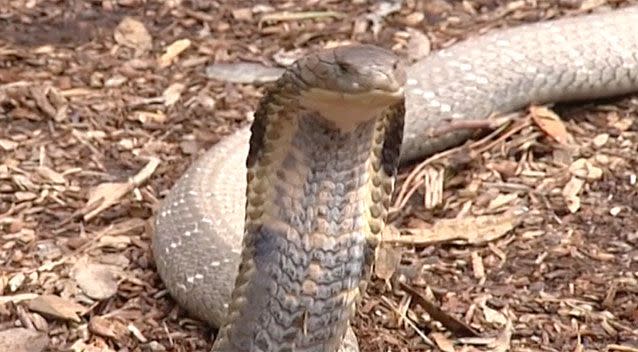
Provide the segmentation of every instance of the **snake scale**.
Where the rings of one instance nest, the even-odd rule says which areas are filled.
[[[369,47],[327,50],[301,60],[282,77],[272,94],[267,94],[256,113],[252,128],[243,128],[216,144],[193,164],[165,197],[156,217],[153,249],[159,273],[172,296],[194,316],[220,328],[213,351],[358,351],[358,345],[349,325],[359,286],[365,279],[370,231],[376,220],[383,218],[383,207],[374,208],[391,191],[395,160],[403,164],[458,145],[469,137],[469,131],[458,131],[432,137],[428,133],[432,129],[458,119],[484,119],[494,113],[505,113],[533,104],[615,96],[638,91],[638,6],[608,11],[524,25],[477,36],[438,51],[405,68],[403,137],[401,142],[401,109],[389,101],[369,100],[380,117],[373,120],[357,120],[356,125],[334,132],[338,121],[313,117],[312,111],[332,111],[325,91],[360,92],[358,84],[348,86],[348,80],[363,79],[363,84],[380,77],[369,68],[388,71],[382,89],[393,85],[399,75],[390,52]],[[282,94],[291,83],[302,90],[318,86],[321,92],[301,96]],[[242,243],[245,223],[247,239]],[[271,183],[258,182],[266,177]],[[380,97],[393,96],[386,91]],[[327,221],[336,218],[344,223]]]

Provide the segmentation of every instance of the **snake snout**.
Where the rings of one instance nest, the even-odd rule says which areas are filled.
[[[343,85],[348,93],[371,91],[386,92],[390,94],[400,94],[405,83],[406,77],[405,69],[403,61],[391,51],[372,45],[352,45],[334,48],[333,55],[337,67],[341,74],[336,77],[344,80]]]

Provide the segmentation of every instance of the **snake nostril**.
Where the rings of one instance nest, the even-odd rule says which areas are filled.
[[[342,72],[348,72],[349,70],[349,65],[347,63],[341,62],[337,62],[337,65],[338,69]]]

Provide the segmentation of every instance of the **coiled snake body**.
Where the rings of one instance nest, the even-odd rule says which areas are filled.
[[[638,6],[608,12],[527,25],[477,37],[434,53],[403,71],[392,54],[376,47],[359,46],[320,51],[296,62],[265,96],[255,114],[252,130],[242,129],[215,145],[180,178],[157,212],[153,249],[158,270],[172,296],[194,316],[221,328],[213,349],[219,351],[352,351],[359,349],[348,323],[369,263],[370,243],[382,229],[396,165],[433,154],[463,142],[470,134],[458,131],[434,137],[427,135],[431,129],[457,119],[484,119],[494,113],[508,112],[531,104],[613,96],[638,91]]]

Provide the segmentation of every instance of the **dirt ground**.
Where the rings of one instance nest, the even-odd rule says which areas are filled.
[[[260,85],[232,83],[207,78],[206,67],[215,62],[252,62],[275,66],[313,48],[350,41],[379,44],[410,58],[423,53],[425,42],[434,50],[485,30],[580,13],[590,8],[625,6],[629,1],[532,1],[466,0],[403,1],[398,11],[386,11],[382,1],[250,1],[220,2],[196,0],[4,0],[0,2],[0,290],[0,347],[12,340],[16,351],[70,351],[202,351],[209,347],[214,331],[187,317],[166,292],[154,268],[147,221],[175,180],[200,153],[248,121],[264,88]],[[557,116],[539,108],[521,112],[517,120],[482,140],[430,163],[429,171],[447,167],[441,205],[427,208],[424,200],[437,195],[419,185],[393,217],[393,225],[414,240],[400,247],[401,261],[379,272],[368,287],[353,323],[363,351],[592,351],[638,351],[638,189],[636,179],[638,136],[638,98],[628,97],[551,107]],[[468,238],[433,240],[426,235],[431,231],[471,234]],[[399,186],[408,188],[424,178],[405,179],[415,167],[403,169]],[[544,114],[556,117],[552,129],[540,129],[537,117]],[[396,250],[387,249],[378,264],[396,263]],[[569,149],[554,142],[556,133],[571,138]],[[413,48],[413,38],[421,38],[419,50]],[[525,210],[524,215],[511,215],[514,208]]]

